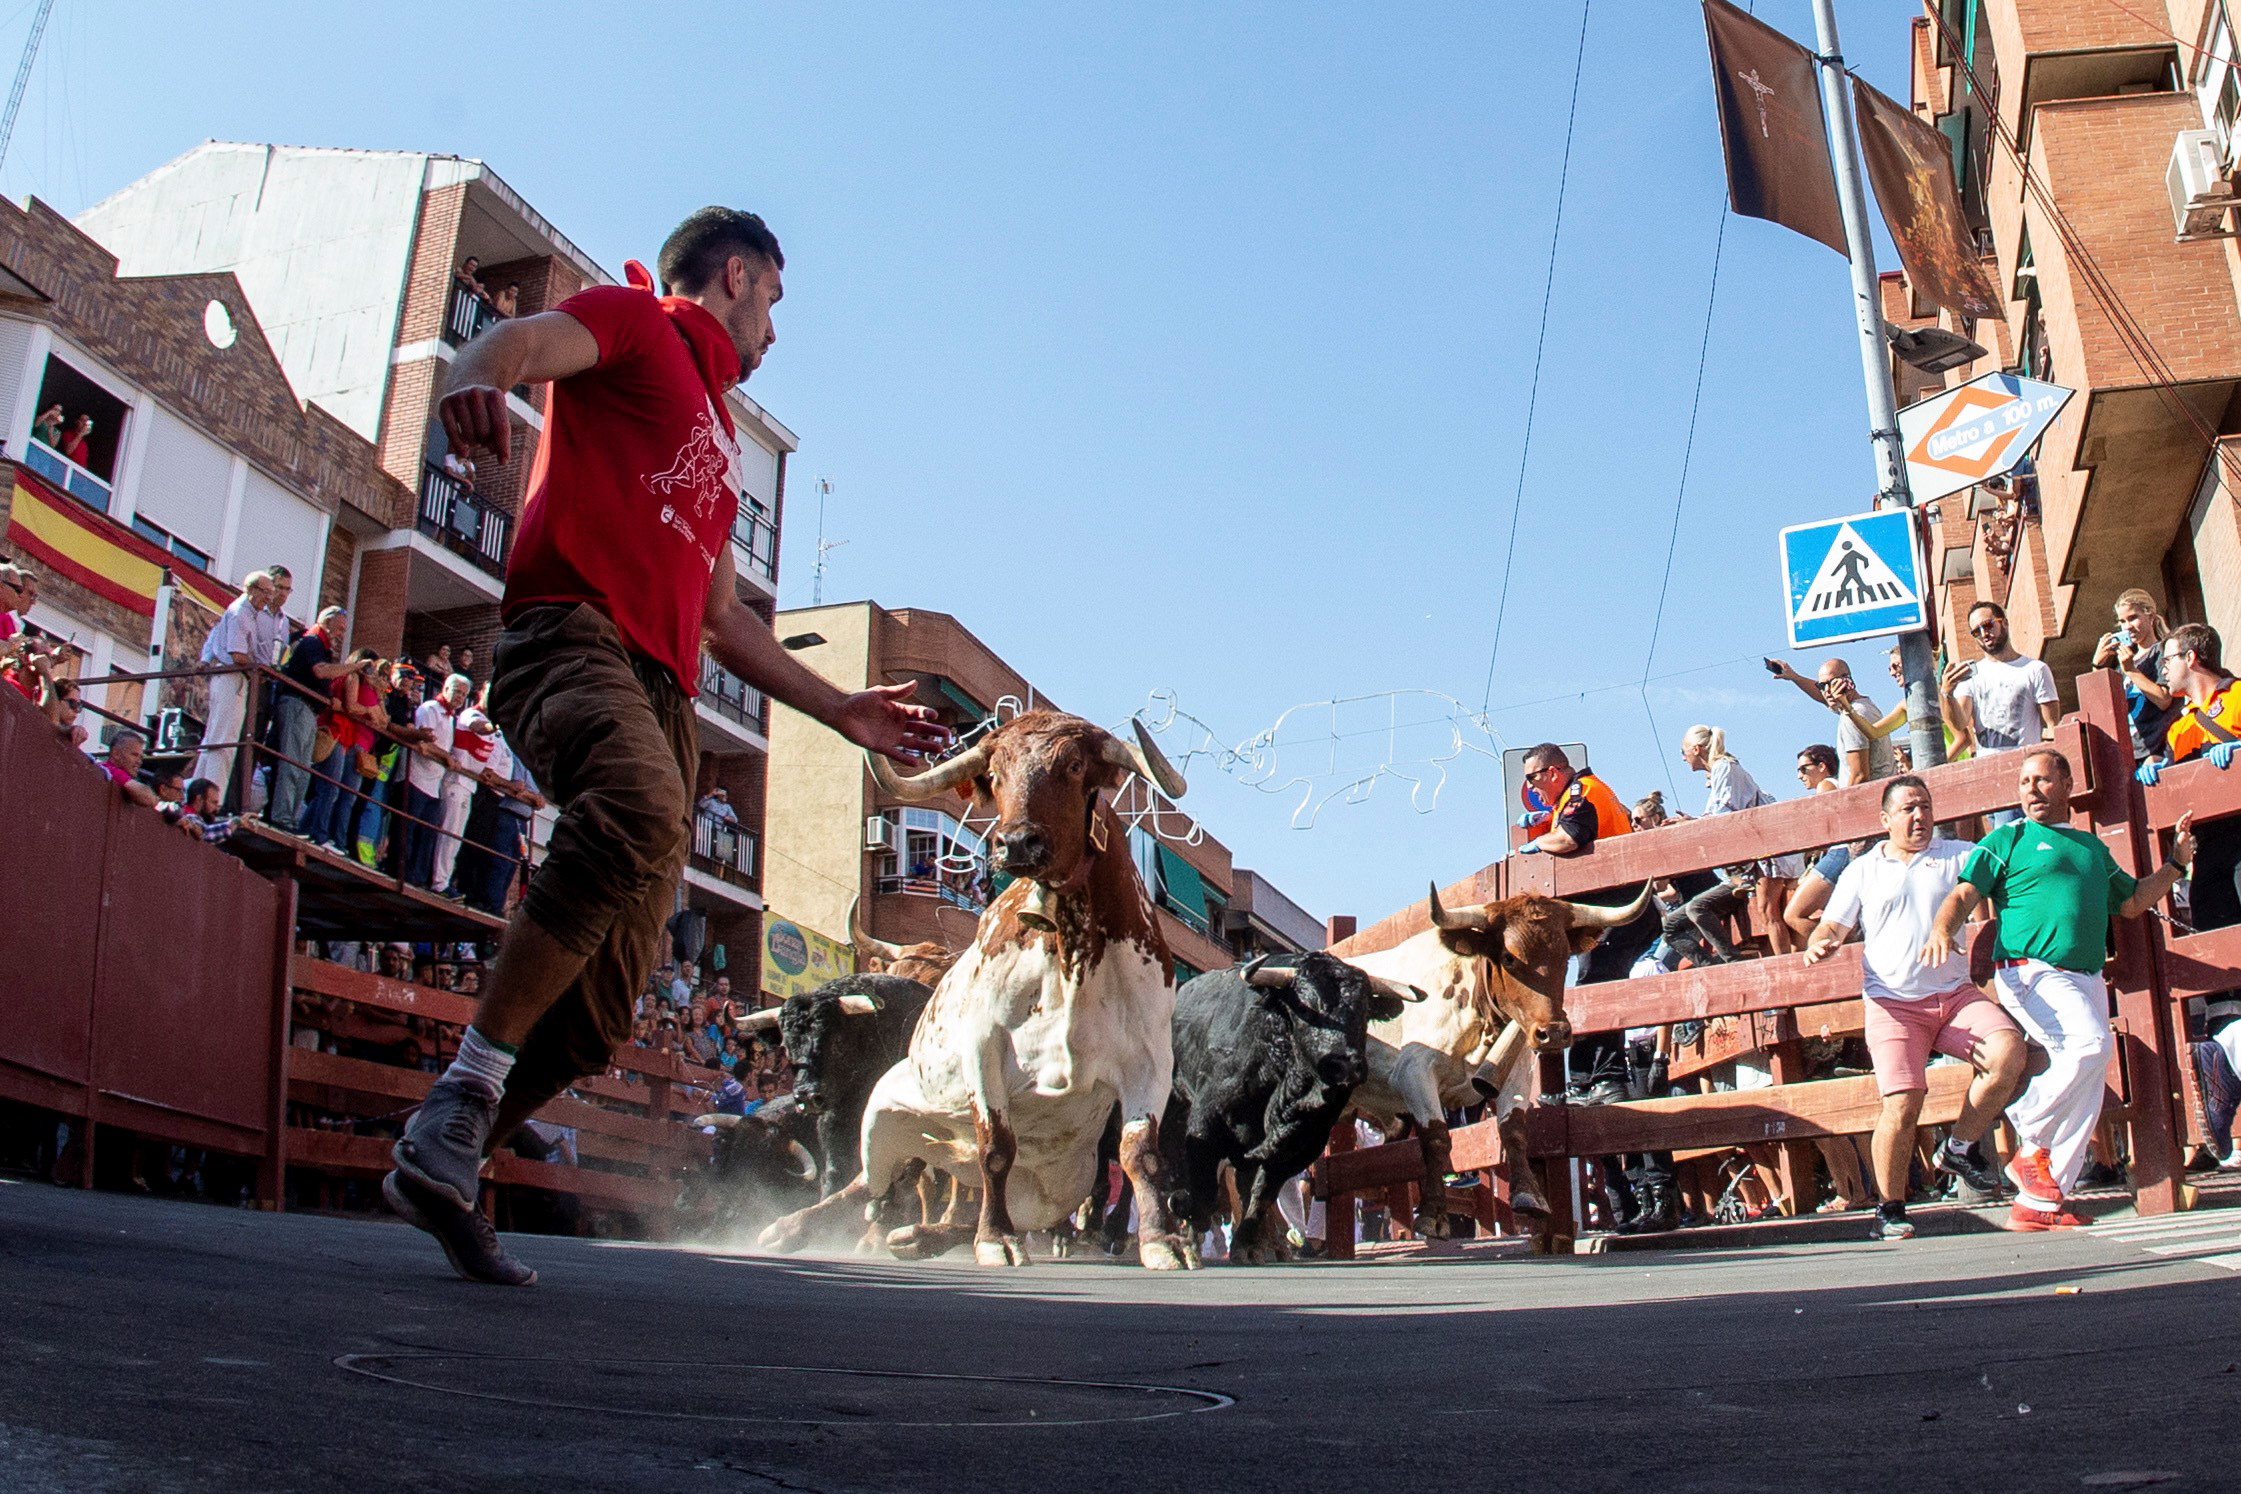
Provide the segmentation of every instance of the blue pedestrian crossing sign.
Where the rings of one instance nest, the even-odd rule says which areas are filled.
[[[1779,535],[1786,589],[1785,604],[1791,646],[1800,648],[1836,644],[1864,638],[1919,630],[1928,626],[1924,564],[1912,509],[1896,508],[1784,528]]]

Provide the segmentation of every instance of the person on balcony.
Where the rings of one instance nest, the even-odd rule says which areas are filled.
[[[39,413],[30,432],[34,439],[55,450],[60,451],[65,421],[63,408],[58,402]]]
[[[499,317],[509,319],[518,316],[518,286],[512,283],[500,286],[492,299],[493,308]]]
[[[474,295],[487,298],[484,286],[479,277],[479,258],[471,255],[464,258],[455,271],[454,280],[458,287]]]
[[[229,604],[207,636],[198,657],[199,665],[229,667],[239,672],[207,675],[208,704],[202,746],[194,766],[194,775],[216,782],[229,802],[238,802],[232,776],[235,750],[243,731],[251,680],[250,667],[258,662],[253,615],[260,615],[271,605],[272,589],[270,574],[257,569],[243,577],[240,594]]]
[[[727,789],[719,784],[698,802],[697,814],[728,827],[737,828],[740,823],[736,811],[729,802]]]
[[[742,483],[741,453],[726,398],[772,346],[771,308],[781,296],[782,251],[756,215],[714,206],[691,215],[661,247],[662,297],[641,265],[627,266],[628,285],[594,287],[539,315],[498,322],[459,351],[438,409],[451,448],[510,460],[513,438],[506,393],[520,383],[551,382],[536,478],[520,519],[508,572],[489,705],[516,753],[562,810],[549,847],[507,929],[472,1026],[393,1150],[383,1196],[404,1220],[438,1237],[461,1276],[493,1284],[528,1285],[536,1274],[506,1253],[476,1207],[486,1153],[579,1076],[601,1073],[630,1030],[630,1007],[655,959],[691,843],[689,816],[698,751],[692,702],[703,648],[728,670],[867,750],[913,764],[948,741],[931,710],[906,704],[911,682],[844,694],[793,656],[737,595],[729,537]]]
[[[82,413],[72,419],[63,432],[57,449],[66,459],[83,468],[89,466],[90,455],[88,445],[88,438],[94,426],[92,415]]]
[[[307,836],[309,826],[302,815],[305,793],[316,767],[316,743],[321,703],[329,698],[329,686],[352,668],[334,657],[348,618],[343,608],[329,606],[293,644],[280,670],[284,681],[275,705],[276,741],[268,824],[287,835]]]

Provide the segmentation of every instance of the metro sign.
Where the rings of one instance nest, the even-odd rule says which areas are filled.
[[[1929,502],[2013,469],[2059,414],[2075,391],[2007,373],[1992,373],[1899,411],[1899,424],[1910,487],[1916,503]]]

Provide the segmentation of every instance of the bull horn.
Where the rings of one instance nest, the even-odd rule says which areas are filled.
[[[1296,983],[1297,971],[1289,967],[1264,968],[1269,957],[1265,954],[1255,958],[1243,968],[1241,974],[1249,986],[1261,989],[1284,989]]]
[[[928,802],[971,782],[986,769],[989,753],[986,740],[916,775],[901,775],[882,753],[866,752],[866,759],[870,772],[881,791],[890,797],[906,802]]]
[[[1449,913],[1442,906],[1438,886],[1434,883],[1430,885],[1429,910],[1431,924],[1434,928],[1447,930],[1477,929],[1483,927],[1483,913],[1476,910],[1462,913]]]
[[[705,1129],[711,1128],[730,1129],[744,1124],[746,1117],[727,1113],[711,1113],[698,1116],[692,1122],[693,1127]]]
[[[878,1012],[881,1008],[881,1001],[875,996],[863,993],[847,993],[838,998],[840,1010],[845,1014],[868,1015]]]
[[[1617,908],[1571,902],[1564,903],[1570,912],[1573,928],[1608,930],[1624,926],[1632,922],[1646,911],[1652,899],[1652,884],[1646,883],[1633,903]]]
[[[870,935],[860,921],[860,897],[852,898],[848,918],[848,927],[851,940],[854,944],[875,956],[891,963],[903,957],[902,946],[877,939]]]
[[[818,1165],[813,1155],[798,1141],[788,1141],[788,1155],[794,1160],[799,1171],[799,1176],[805,1181],[816,1181],[818,1176]]]
[[[1134,771],[1170,799],[1180,799],[1187,791],[1187,781],[1169,762],[1153,741],[1140,720],[1132,718],[1130,723],[1134,739],[1133,744],[1108,735],[1102,754],[1105,762]]]
[[[771,1007],[734,1019],[734,1032],[765,1032],[778,1028],[781,1023],[781,1008]]]
[[[1420,987],[1388,978],[1368,975],[1369,986],[1375,993],[1410,1003],[1421,1002],[1428,999],[1428,993]]]

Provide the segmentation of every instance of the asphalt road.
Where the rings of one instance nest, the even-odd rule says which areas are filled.
[[[514,1293],[457,1282],[430,1243],[401,1226],[222,1209],[0,1184],[0,1489],[95,1494],[110,1490],[970,1490],[974,1494],[1285,1490],[2045,1490],[2105,1487],[2241,1489],[2232,1433],[2241,1404],[2241,1212],[2221,1210],[2055,1237],[1956,1232],[1914,1240],[1535,1260],[1503,1251],[1161,1276],[1102,1262],[1061,1262],[1001,1273],[961,1264],[756,1259],[740,1254],[526,1237],[515,1244],[544,1280]]]

